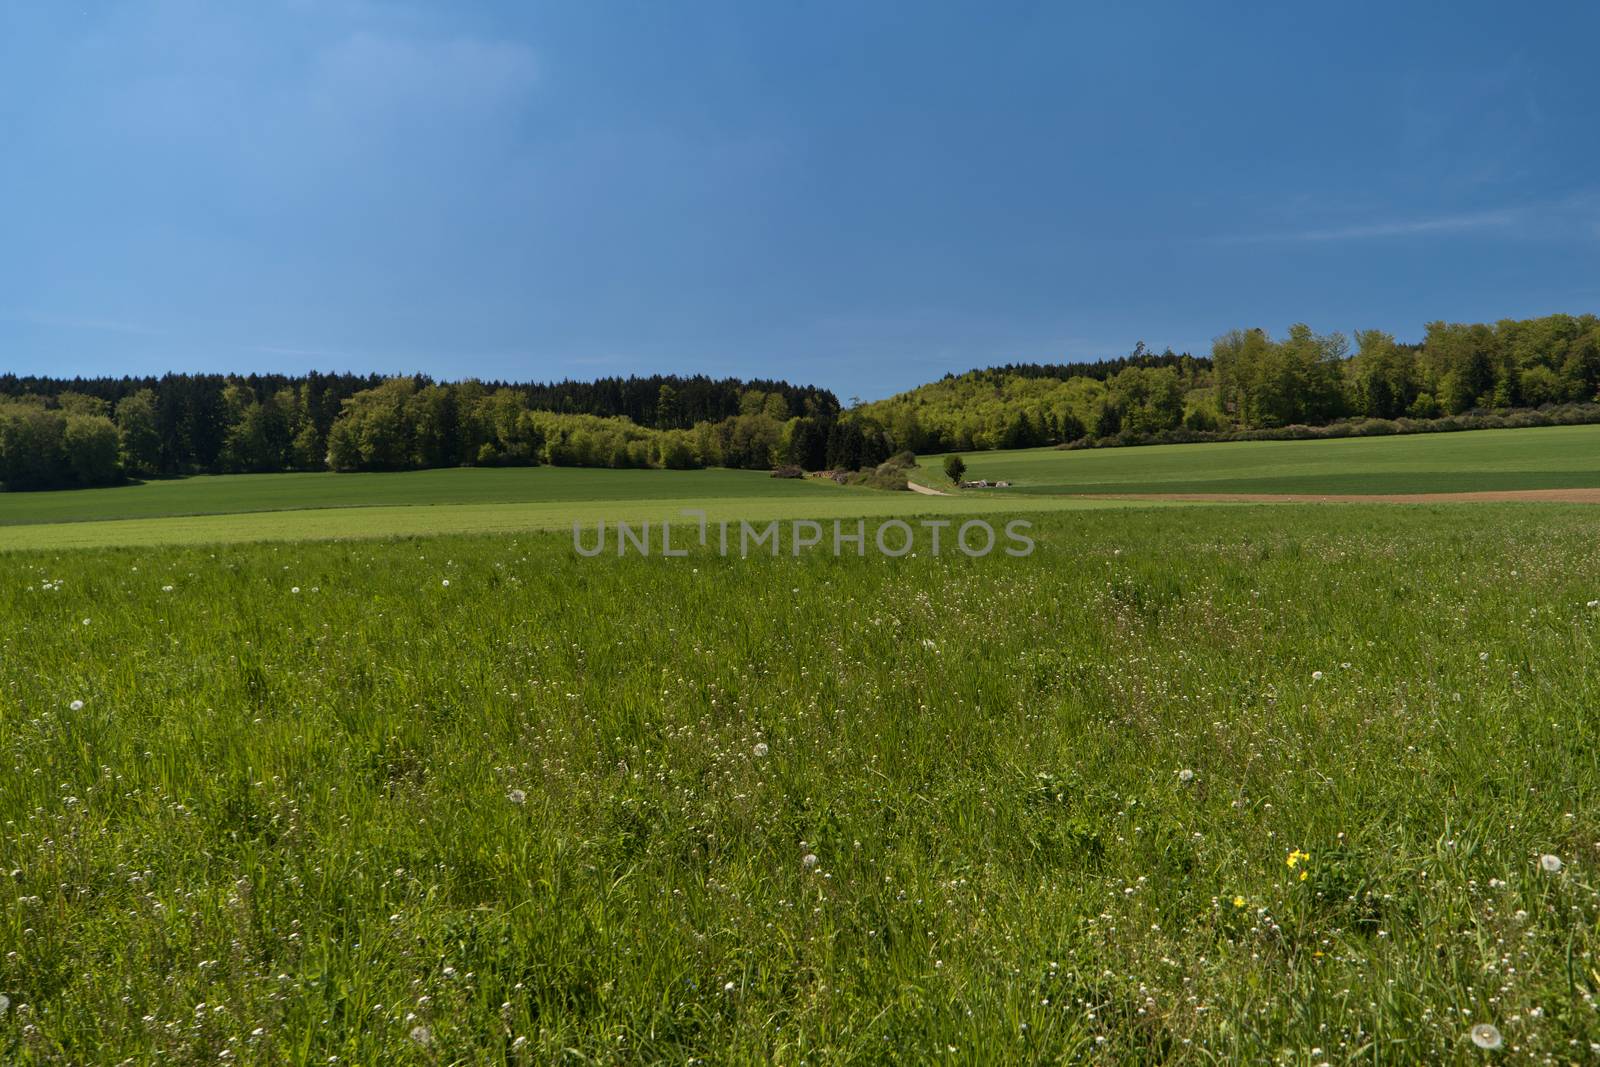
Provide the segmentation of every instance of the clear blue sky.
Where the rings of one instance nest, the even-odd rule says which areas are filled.
[[[788,377],[871,399],[970,366],[1121,355],[1137,341],[1199,352],[1228,327],[1384,328],[1415,339],[1428,319],[1475,320],[1600,310],[1600,13],[1594,4],[1277,5],[1109,4],[645,3],[107,2],[11,1],[0,5],[0,370],[58,374],[326,369],[537,379],[664,371]]]

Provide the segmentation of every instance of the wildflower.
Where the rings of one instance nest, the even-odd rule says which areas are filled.
[[[937,646],[935,642],[931,639],[924,638],[921,643],[924,649],[931,651],[935,651]]]
[[[409,1033],[410,1039],[418,1045],[426,1047],[432,1044],[433,1040],[433,1035],[428,1027],[422,1025],[418,1025],[413,1027]]]
[[[1540,857],[1539,863],[1542,869],[1549,873],[1557,873],[1563,869],[1563,862],[1558,856],[1551,854],[1545,854]]]
[[[812,853],[807,853],[802,858],[802,864],[805,869],[809,870],[815,868],[819,862],[817,856]]]
[[[1246,899],[1240,895],[1236,895],[1233,899],[1233,904],[1236,909],[1243,909],[1246,907],[1247,903]]]
[[[162,592],[171,592],[174,590],[174,586],[169,584],[162,587]]]
[[[1478,1047],[1487,1050],[1498,1050],[1503,1044],[1502,1034],[1494,1025],[1486,1023],[1478,1023],[1471,1028],[1470,1034],[1472,1042]]]
[[[1286,864],[1291,870],[1297,867],[1302,863],[1309,861],[1311,855],[1297,849],[1290,852],[1286,859]]]
[[[526,799],[526,792],[518,788],[514,788],[509,791],[507,795],[509,801],[515,805],[521,805],[525,803]]]
[[[9,1012],[10,1005],[10,998],[3,994],[0,994],[0,1018]]]
[[[735,991],[737,985],[732,980],[725,983],[723,988],[725,993],[731,993]]]
[[[82,621],[82,625],[87,626],[91,625],[91,619],[85,617]]]
[[[1486,652],[1480,652],[1479,657],[1480,662],[1487,662],[1489,658],[1489,653],[1485,651]]]
[[[80,699],[74,699],[69,705],[69,709],[74,712],[81,711],[84,707],[84,702]]]
[[[519,1035],[511,1044],[512,1051],[520,1051],[525,1048],[528,1043],[528,1038],[524,1035]]]
[[[450,585],[449,579],[442,579],[442,587],[448,588]]]
[[[1587,608],[1594,609],[1600,608],[1600,600],[1591,600],[1587,602]]]
[[[1179,770],[1178,775],[1179,782],[1186,784],[1191,783],[1195,777],[1195,772],[1191,769],[1185,769]]]
[[[1318,670],[1312,672],[1312,681],[1319,681],[1323,679],[1324,675],[1322,671]]]
[[[300,594],[300,587],[295,586],[290,589],[291,594]]]
[[[758,742],[752,749],[753,755],[757,758],[763,758],[767,756],[769,752],[769,746],[764,742]]]

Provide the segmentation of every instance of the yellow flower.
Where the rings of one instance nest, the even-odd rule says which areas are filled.
[[[1233,900],[1234,906],[1239,909],[1243,909],[1246,905],[1245,897],[1236,895]]]
[[[1307,880],[1308,872],[1304,871],[1300,871],[1299,880],[1303,881]]]
[[[1286,862],[1287,866],[1292,869],[1296,867],[1303,862],[1309,861],[1310,857],[1308,853],[1296,849],[1287,855]]]

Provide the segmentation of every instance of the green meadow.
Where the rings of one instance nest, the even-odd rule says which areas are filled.
[[[0,550],[512,532],[569,527],[572,522],[675,520],[683,508],[703,508],[712,519],[829,519],[901,515],[982,513],[997,507],[1024,513],[1127,506],[1120,503],[1080,499],[1086,495],[1211,492],[1372,494],[1600,487],[1600,425],[1316,441],[1246,442],[1090,450],[1043,449],[965,453],[970,477],[1012,481],[1010,490],[935,497],[838,486],[826,481],[773,479],[764,472],[715,469],[689,471],[592,469],[564,467],[444,469],[387,473],[310,473],[216,476],[161,480],[112,488],[0,494]],[[925,457],[912,476],[922,484],[948,490],[940,457]]]
[[[1584,1062],[1599,1048],[1600,770],[1594,758],[1600,690],[1600,543],[1593,511],[1571,506],[1285,506],[1129,508],[1037,516],[1033,556],[577,558],[565,533],[11,552],[0,588],[0,866],[9,878],[0,924],[0,1059],[17,1063],[1071,1062],[1483,1063],[1468,1028],[1498,1025],[1507,1062]]]
[[[1400,494],[1600,487],[1600,425],[1571,426],[1299,441],[1251,441],[1063,451],[1052,449],[964,453],[971,479],[1011,479],[1017,492],[1050,494],[1125,493]],[[937,470],[938,459],[922,461]]]
[[[1477,487],[1493,472],[1584,478],[1594,436],[1541,429],[1378,440],[970,455],[974,476],[1014,478],[1025,491],[928,497],[721,471],[458,470],[388,475],[262,475],[0,498],[9,522],[0,533],[0,878],[0,1062],[29,1064],[924,1063],[1582,1063],[1600,1057],[1600,668],[1600,510],[1561,504],[1158,505],[1077,495],[1129,476],[1144,490],[1176,492],[1222,470],[1234,490],[1337,476],[1346,444],[1368,486]],[[688,558],[575,554],[571,521],[675,518],[688,506],[726,518],[1025,517],[1038,546],[1031,556],[941,554],[722,558],[692,543]],[[1469,1040],[1474,1024],[1497,1026],[1505,1044],[1491,1055]]]

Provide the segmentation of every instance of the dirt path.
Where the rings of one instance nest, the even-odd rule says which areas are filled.
[[[1390,503],[1394,504],[1538,502],[1600,504],[1600,488],[1554,489],[1393,494],[1277,494],[1255,493],[1150,493],[1082,494],[1097,499],[1124,499],[1208,502],[1271,503]]]
[[[908,481],[907,488],[913,492],[925,495],[940,496],[948,496],[948,493],[913,482]]]

